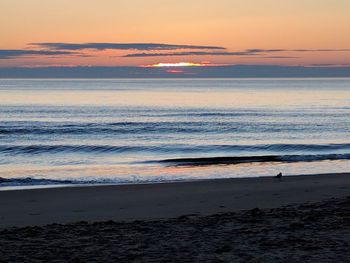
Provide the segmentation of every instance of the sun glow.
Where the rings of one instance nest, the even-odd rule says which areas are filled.
[[[149,65],[142,65],[139,67],[193,67],[208,66],[208,64],[206,63],[201,63],[183,62],[178,62],[176,63],[160,63]]]

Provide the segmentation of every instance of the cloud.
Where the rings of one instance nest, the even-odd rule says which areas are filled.
[[[265,53],[282,52],[346,52],[350,51],[350,49],[246,49],[245,52],[254,53]]]
[[[350,50],[350,49],[296,49],[294,50],[285,50],[287,51],[304,52],[349,52]]]
[[[150,53],[143,52],[141,53],[132,53],[122,56],[125,57],[159,57],[180,56],[209,56],[207,55],[214,56],[247,56],[261,58],[274,58],[276,59],[299,58],[294,56],[268,56],[270,57],[262,56],[272,53],[295,52],[335,52],[350,51],[350,49],[247,49],[245,50],[232,52],[226,51],[221,52],[213,51],[215,52],[205,51],[196,51],[174,52]]]
[[[130,58],[157,57],[212,56],[237,56],[249,58],[284,59],[292,59],[299,58],[296,56],[290,56],[290,52],[298,53],[313,52],[349,52],[350,49],[266,49],[254,48],[234,51],[230,51],[225,48],[220,46],[185,45],[154,43],[79,43],[66,43],[60,42],[54,43],[48,42],[46,43],[31,43],[31,48],[25,49],[0,49],[0,60],[22,58],[33,58],[43,56],[47,58],[52,57],[54,58],[59,56],[63,57],[67,56],[84,57],[98,56],[100,55],[96,52],[108,49],[117,50],[123,50],[130,51],[125,55],[121,55],[121,57]]]
[[[125,57],[155,57],[174,56],[197,56],[195,55],[205,56],[209,55],[214,56],[237,56],[250,55],[254,55],[253,53],[241,52],[215,52],[197,51],[193,52],[189,51],[191,52],[177,52],[157,53],[133,53],[122,56]]]
[[[350,66],[350,63],[339,63],[335,64],[329,63],[320,63],[316,64],[312,64],[308,66],[319,67],[346,67]]]
[[[117,50],[128,50],[151,51],[164,51],[184,49],[221,50],[226,50],[227,48],[220,46],[194,45],[181,45],[175,44],[153,43],[106,43],[102,42],[98,43],[75,43],[53,42],[43,42],[41,43],[29,43],[29,45],[39,47],[48,50],[71,50],[69,51],[89,49],[100,50],[112,49]],[[350,49],[265,49],[253,48],[240,51],[232,52],[219,52],[223,55],[245,55],[263,53],[290,52],[346,52],[350,51]],[[171,53],[164,53],[171,56]],[[203,55],[210,54],[209,53],[203,53]],[[201,55],[199,51],[197,55]],[[184,56],[187,53],[183,52]]]
[[[147,51],[158,50],[168,50],[189,49],[193,49],[216,50],[223,50],[227,48],[216,46],[189,45],[166,44],[156,43],[79,43],[30,43],[29,45],[35,46],[51,50],[82,50],[87,49],[104,50],[108,49],[121,50],[138,50],[142,51],[149,50]]]
[[[260,58],[264,59],[268,58],[273,59],[296,59],[301,57],[291,56],[255,56],[252,58]]]
[[[35,50],[17,49],[0,49],[0,59],[12,59],[21,57],[38,56],[48,56],[67,55],[73,55],[77,54],[77,53],[66,51],[60,51],[40,50]]]
[[[242,52],[251,53],[265,53],[280,52],[284,52],[289,50],[281,49],[247,49]]]

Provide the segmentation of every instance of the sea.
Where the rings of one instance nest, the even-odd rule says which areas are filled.
[[[103,184],[126,184],[157,183],[209,179],[273,176],[282,171],[283,176],[350,172],[350,78],[290,79],[263,79],[0,79],[0,190]]]

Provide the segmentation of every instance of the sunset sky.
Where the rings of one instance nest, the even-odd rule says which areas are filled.
[[[160,63],[170,63],[187,62],[208,65],[233,65],[240,64],[261,65],[350,66],[350,0],[344,0],[179,0],[14,0],[0,0],[0,67],[87,66],[147,66]]]

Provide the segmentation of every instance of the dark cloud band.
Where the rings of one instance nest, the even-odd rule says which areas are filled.
[[[8,49],[0,50],[0,59],[12,59],[24,57],[53,56],[71,56],[88,57],[92,55],[97,55],[92,52],[89,54],[89,49],[96,51],[100,51],[108,49],[115,50],[123,50],[136,51],[131,53],[121,56],[126,58],[159,57],[192,56],[244,56],[253,58],[273,58],[280,59],[297,58],[290,56],[284,56],[282,52],[294,52],[298,53],[313,52],[349,52],[350,49],[256,49],[249,49],[238,51],[227,51],[225,47],[215,46],[191,45],[164,44],[160,43],[81,43],[59,43],[36,43],[28,44],[33,47],[30,49]]]
[[[262,57],[262,55],[265,55],[273,53],[292,52],[345,52],[350,51],[350,49],[245,49],[247,50],[232,52],[225,51],[223,52],[197,51],[175,52],[150,53],[144,53],[146,52],[138,53],[132,53],[122,56],[125,57],[130,57],[128,58],[137,57],[158,57],[181,56],[206,56],[210,55],[211,56],[246,56],[262,58],[277,58],[281,59],[286,58],[298,58],[294,56],[273,56],[265,57],[267,56]]]
[[[24,49],[22,50],[6,49],[2,49],[4,50],[0,50],[0,59],[12,59],[20,57],[37,56],[60,56],[65,55],[63,56],[70,55],[74,55],[77,53],[66,51],[60,51],[40,50],[28,50]]]
[[[128,54],[122,57],[155,57],[174,56],[205,56],[209,55],[214,56],[237,56],[250,55],[254,55],[253,53],[241,52],[211,52],[200,51],[196,52],[177,52],[157,53],[134,53]]]
[[[156,43],[80,43],[82,44],[76,43],[32,43],[29,45],[39,46],[37,47],[53,50],[82,50],[87,49],[104,50],[108,49],[121,50],[138,50],[142,51],[149,50],[147,51],[158,50],[168,50],[189,49],[193,49],[216,50],[224,50],[224,47],[216,46],[189,45],[166,44]]]

